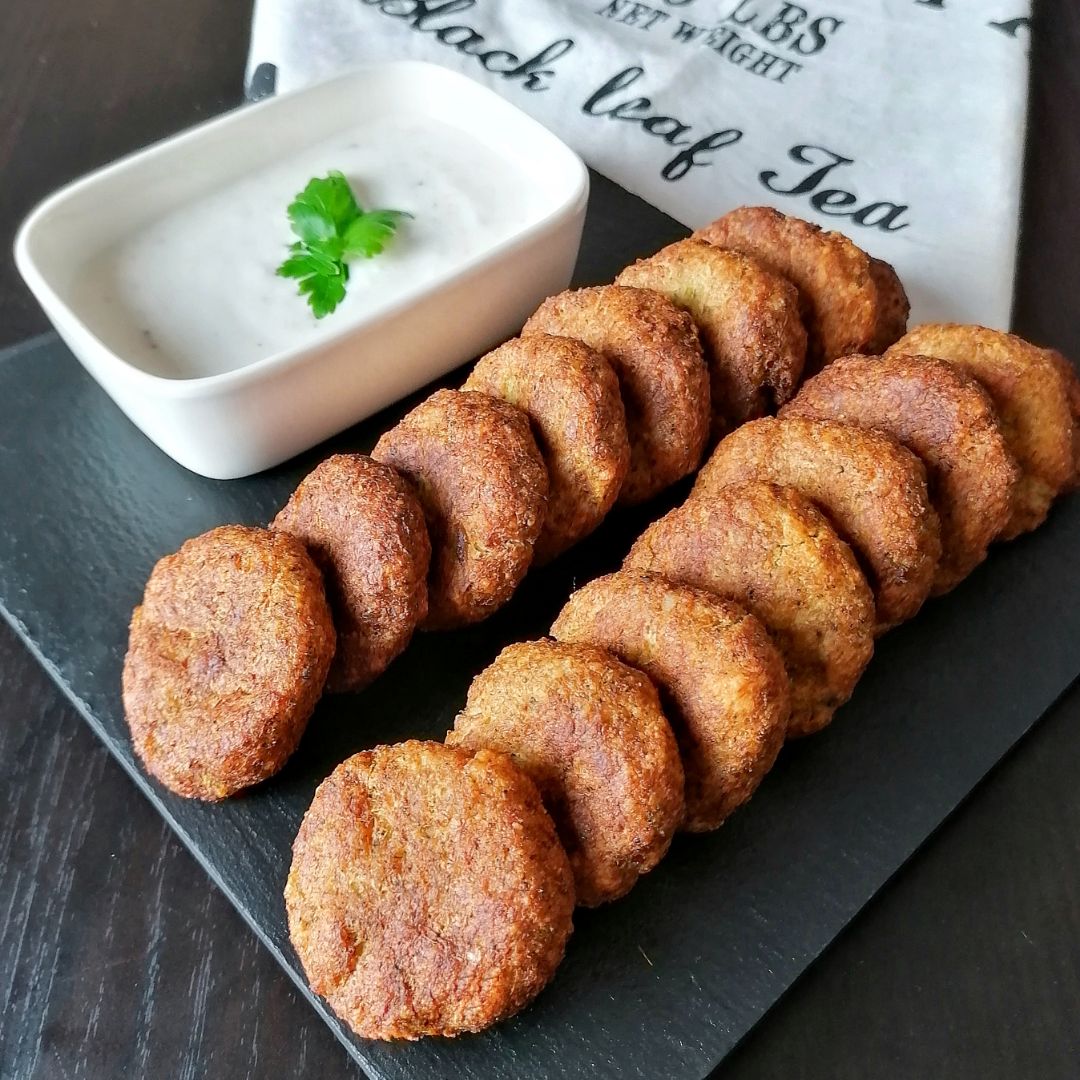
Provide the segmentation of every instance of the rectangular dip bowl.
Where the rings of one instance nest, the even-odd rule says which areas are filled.
[[[15,241],[16,264],[61,337],[128,417],[161,449],[192,471],[217,479],[237,478],[273,466],[383,408],[516,332],[541,299],[566,287],[576,261],[588,192],[588,172],[576,154],[538,123],[491,91],[447,69],[421,62],[395,62],[357,70],[340,78],[236,110],[126,157],[59,190],[28,216]],[[349,292],[336,313],[315,321],[293,282],[273,274],[292,240],[285,208],[310,178],[341,168],[364,209],[392,208],[412,211],[382,255],[350,264]]]

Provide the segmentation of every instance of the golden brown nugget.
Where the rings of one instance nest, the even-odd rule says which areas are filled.
[[[578,339],[604,356],[615,370],[624,404],[630,448],[630,464],[617,501],[626,506],[650,499],[698,467],[708,438],[710,411],[709,376],[696,327],[689,315],[654,290],[609,285],[565,291],[545,301],[524,326],[523,334],[546,333]]]
[[[474,755],[433,742],[411,741],[359,753],[340,764],[318,788],[297,834],[285,895],[290,937],[311,986],[359,1037],[374,1039],[405,1039],[479,1031],[525,1007],[549,981],[561,959],[572,927],[573,883],[568,861],[534,785],[503,755],[482,750]]]
[[[371,682],[404,650],[427,611],[427,578],[431,549],[422,509],[413,489],[393,468],[360,454],[339,454],[322,461],[300,484],[271,526],[301,540],[323,573],[337,632],[337,651],[326,683],[330,692],[357,690]]]
[[[903,285],[893,266],[883,260],[870,257],[870,273],[877,291],[877,318],[874,338],[869,348],[870,353],[876,355],[882,353],[899,339],[906,332],[910,310],[910,303]]]
[[[1000,534],[1011,514],[1012,494],[1019,472],[1002,434],[992,402],[980,385],[953,365],[931,358],[892,353],[884,357],[853,355],[835,360],[822,372],[808,381],[779,415],[834,420],[887,433],[918,455],[926,467],[930,497],[940,521],[942,553],[932,588],[933,595],[944,593],[960,582],[985,558],[989,544]]]
[[[580,341],[543,334],[510,340],[478,361],[462,389],[485,393],[518,407],[529,417],[547,468],[549,483],[547,512],[534,554],[538,563],[546,563],[594,531],[614,504],[628,469],[630,452],[624,412],[617,379],[611,365],[599,354]]]
[[[665,854],[684,815],[684,779],[676,740],[650,680],[600,648],[582,644],[566,644],[544,639],[508,646],[471,684],[466,705],[447,737],[447,744],[475,750],[485,748],[505,752],[537,784],[571,862],[578,903],[592,907],[626,894],[640,875],[650,871]]]
[[[597,645],[649,676],[661,692],[680,750],[686,783],[686,815],[681,827],[695,833],[715,829],[752,795],[772,765],[784,741],[790,707],[790,689],[784,663],[761,622],[742,607],[701,590],[675,584],[656,574],[623,571],[593,581],[572,595],[555,622],[551,633],[559,640]]]
[[[873,653],[875,614],[874,597],[849,546],[840,539],[821,512],[795,490],[761,482],[745,482],[721,488],[705,497],[695,496],[649,527],[634,545],[624,566],[658,573],[669,579],[712,592],[746,606],[765,626],[778,644],[790,677],[791,707],[787,736],[809,735],[827,726],[837,708],[847,701]]]
[[[1062,493],[1074,491],[1080,486],[1080,376],[1072,363],[1059,351],[1047,348],[1045,351],[1052,361],[1064,381],[1069,408],[1073,423],[1073,476],[1062,489]]]
[[[915,615],[929,594],[941,552],[938,518],[929,500],[925,468],[918,458],[889,435],[836,422],[795,418],[763,419],[744,426],[725,438],[700,472],[693,496],[707,496],[732,483],[755,479],[795,488],[821,508],[839,534],[865,562],[876,598],[878,633]]]
[[[746,421],[770,413],[794,394],[802,374],[806,348],[806,333],[799,314],[798,294],[790,282],[743,254],[722,250],[700,240],[687,239],[671,245],[621,271],[616,280],[619,285],[653,289],[688,311],[698,327],[710,372],[713,438]]]
[[[380,438],[371,456],[397,469],[416,486],[433,547],[428,585],[428,616],[421,625],[429,630],[470,624],[485,618],[508,600],[528,570],[544,520],[548,487],[546,468],[530,428],[528,418],[519,408],[485,394],[443,389],[422,402]]]
[[[1073,422],[1069,407],[1067,388],[1057,367],[1045,351],[1013,335],[981,327],[957,324],[926,324],[909,331],[888,352],[929,355],[950,362],[977,380],[987,391],[997,411],[1003,434],[1022,474],[1014,490],[1012,514],[1000,537],[1010,539],[1039,525],[1045,518],[1052,502],[1073,477]]]
[[[693,236],[718,246],[753,256],[773,272],[783,275],[798,288],[808,335],[805,371],[813,375],[833,358],[852,353],[874,351],[875,346],[906,325],[907,298],[891,266],[874,260],[842,233],[826,232],[810,222],[761,206],[737,208],[696,232]]]
[[[335,649],[334,628],[320,572],[299,540],[263,529],[227,524],[185,542],[177,553],[161,558],[150,575],[141,605],[133,612],[122,680],[124,709],[136,752],[149,772],[178,795],[210,801],[221,800],[278,772],[295,749],[323,688]]]

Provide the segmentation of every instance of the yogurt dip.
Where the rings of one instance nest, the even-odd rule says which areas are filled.
[[[537,221],[546,208],[520,163],[444,120],[421,113],[395,112],[392,117],[373,117],[178,208],[119,239],[94,257],[76,286],[74,306],[90,314],[89,326],[110,349],[153,375],[186,380],[231,371],[350,328],[424,288]],[[335,169],[344,173],[363,209],[391,208],[410,212],[383,253],[374,258],[351,260],[347,295],[334,313],[316,321],[294,282],[274,275],[293,239],[285,209],[310,179]]]

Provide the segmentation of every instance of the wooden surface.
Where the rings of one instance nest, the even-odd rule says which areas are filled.
[[[340,1047],[6,627],[0,627],[0,1077],[242,1077],[358,1074]],[[1074,689],[787,997],[718,1073],[718,1077],[892,1078],[1075,1078],[1080,1070],[1080,804],[1075,795],[1080,766],[1080,691]],[[174,0],[148,5],[129,0],[5,0],[0,19],[0,241],[7,244],[16,222],[36,199],[69,176],[237,101],[246,37],[246,5]],[[1074,294],[1080,275],[1080,212],[1072,201],[1080,171],[1080,8],[1070,0],[1042,3],[1036,32],[1028,177],[1017,328],[1080,357]],[[0,345],[45,328],[6,259],[0,263]]]

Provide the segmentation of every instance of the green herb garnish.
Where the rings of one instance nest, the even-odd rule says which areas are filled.
[[[320,319],[333,312],[344,297],[349,277],[348,261],[359,257],[371,258],[381,253],[394,235],[401,219],[413,216],[405,211],[383,209],[366,211],[360,207],[344,175],[336,169],[323,178],[313,178],[289,206],[287,212],[292,230],[300,239],[289,247],[290,254],[277,269],[278,276],[298,279],[300,295],[305,296],[316,318]]]

